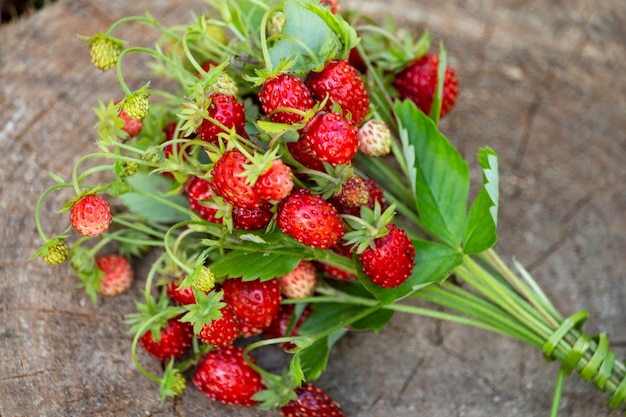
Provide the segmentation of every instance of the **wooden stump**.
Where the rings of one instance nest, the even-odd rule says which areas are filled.
[[[416,33],[428,27],[437,42],[443,41],[460,80],[461,96],[455,109],[441,122],[443,132],[469,157],[486,144],[499,153],[502,183],[498,250],[506,259],[514,256],[526,265],[564,315],[584,308],[591,313],[586,328],[591,333],[606,331],[620,355],[626,345],[625,303],[626,245],[626,165],[622,160],[626,153],[626,5],[622,0],[557,2],[504,0],[416,2],[408,0],[351,0],[343,3],[379,17],[391,11],[403,26]],[[202,11],[202,1],[133,1],[60,0],[23,19],[0,27],[0,153],[4,162],[0,174],[1,233],[0,246],[0,416],[90,416],[183,415],[247,416],[278,415],[214,404],[191,386],[180,398],[160,404],[157,386],[138,373],[130,357],[130,341],[123,319],[141,293],[141,278],[129,294],[91,304],[87,296],[77,288],[70,266],[49,267],[40,260],[26,261],[40,243],[34,220],[34,208],[40,193],[52,183],[48,171],[69,178],[73,163],[95,143],[93,106],[122,96],[113,73],[101,73],[90,65],[88,49],[78,35],[92,35],[124,16],[148,11],[167,24],[189,22],[189,10]],[[337,345],[320,384],[354,416],[547,416],[558,366],[546,363],[538,350],[487,332],[422,318],[397,315],[381,334],[350,334]],[[573,378],[567,381],[561,413],[569,417],[615,416],[592,386]],[[65,229],[67,218],[55,214],[70,195],[61,193],[44,200],[42,223],[48,235]],[[133,43],[151,44],[156,33],[134,25],[118,34]],[[149,78],[142,61],[129,59],[128,83],[137,88]],[[138,277],[145,276],[146,264],[137,261]],[[146,366],[156,372],[160,365],[145,358]]]

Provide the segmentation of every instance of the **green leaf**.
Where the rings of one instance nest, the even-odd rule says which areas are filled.
[[[429,116],[434,122],[436,124],[439,122],[443,95],[443,89],[445,78],[445,74],[447,63],[447,53],[442,44],[440,44],[438,59],[437,83]]]
[[[184,208],[188,208],[188,202],[186,198],[182,196],[165,196],[171,186],[171,181],[163,176],[157,175],[149,175],[142,172],[138,172],[127,180],[128,184],[135,190],[141,191],[141,193],[136,191],[126,193],[118,197],[127,207],[132,212],[139,215],[153,223],[174,223],[189,219],[187,214],[173,206],[179,206]],[[148,197],[143,194],[157,195],[161,201]]]
[[[497,232],[496,234],[499,196],[499,188],[498,161],[496,153],[489,148],[481,148],[478,154],[478,159],[480,164],[483,169],[483,185],[470,209],[468,219],[465,235],[464,249],[464,253],[468,254],[481,252],[492,247],[498,241]]]
[[[396,288],[385,289],[375,284],[364,274],[359,270],[358,276],[365,288],[369,291],[383,304],[390,304],[433,282],[440,282],[446,279],[454,268],[462,263],[462,254],[459,252],[447,246],[433,242],[421,240],[414,240],[413,243],[416,253],[415,259],[416,263],[412,273],[403,284]]]
[[[337,36],[320,16],[303,6],[306,0],[287,0],[284,5],[285,25],[280,39],[273,44],[269,50],[272,67],[278,67],[282,60],[296,59],[295,65],[290,69],[295,70],[308,68],[311,60],[314,64],[322,64],[331,59],[337,51],[341,48],[341,44]]]
[[[367,316],[362,319],[355,322],[351,326],[352,330],[360,331],[371,330],[377,333],[381,331],[390,321],[394,314],[394,310],[384,309],[380,309],[375,312]]]
[[[332,347],[347,331],[345,328],[332,333],[328,336],[321,337],[308,347],[303,349],[296,353],[299,357],[299,363],[305,380],[310,381],[315,380],[321,376],[327,365],[330,352]]]
[[[466,215],[469,186],[469,167],[460,154],[438,130],[434,122],[418,109],[412,101],[406,100],[394,103],[394,112],[399,124],[399,131],[404,150],[408,174],[415,196],[418,212],[428,233],[433,237],[453,248],[460,248],[466,224]]]
[[[293,380],[294,384],[299,385],[305,381],[305,376],[301,364],[300,355],[294,354],[290,363],[290,374]]]
[[[278,277],[286,274],[293,270],[305,255],[306,249],[302,247],[287,245],[272,245],[248,243],[239,249],[231,251],[215,260],[210,267],[217,277],[241,277],[244,281],[257,279],[266,280]]]

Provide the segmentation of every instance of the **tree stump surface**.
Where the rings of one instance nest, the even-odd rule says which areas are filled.
[[[365,13],[381,18],[390,11],[404,28],[418,34],[427,27],[437,43],[442,41],[460,80],[461,92],[457,106],[440,124],[445,135],[471,160],[480,147],[489,146],[499,154],[501,193],[498,252],[508,261],[514,257],[527,267],[559,310],[566,316],[585,308],[591,315],[584,328],[591,334],[606,331],[619,358],[626,349],[626,288],[623,281],[626,274],[626,163],[626,4],[621,0],[592,1],[444,0],[423,3],[406,0],[344,0],[344,7],[357,6]],[[103,298],[94,306],[79,288],[70,266],[49,267],[41,260],[26,261],[40,244],[34,221],[34,207],[41,192],[52,184],[48,171],[69,179],[74,162],[85,152],[96,150],[93,107],[122,95],[113,72],[102,74],[91,65],[87,46],[77,35],[92,35],[124,16],[149,12],[167,24],[190,22],[189,10],[203,11],[202,1],[135,0],[131,1],[60,0],[29,16],[0,27],[0,196],[1,219],[0,260],[0,416],[256,416],[279,414],[214,404],[191,385],[180,398],[160,404],[157,385],[139,374],[130,357],[131,336],[125,333],[124,316],[133,311],[147,267],[138,261],[138,278],[130,293],[114,298]],[[547,416],[558,364],[546,362],[539,350],[499,335],[450,323],[398,314],[380,334],[352,333],[340,341],[332,353],[327,371],[318,382],[352,417]],[[605,405],[606,396],[575,376],[567,378],[561,406],[563,417],[620,416]],[[59,192],[44,200],[42,222],[47,234],[60,233],[67,225],[67,217],[55,214],[69,196]],[[117,35],[134,43],[150,45],[156,34],[137,25],[123,28]],[[149,76],[141,62],[129,59],[128,83],[138,89]],[[160,365],[142,356],[146,369],[157,372]],[[480,174],[473,163],[474,179]]]

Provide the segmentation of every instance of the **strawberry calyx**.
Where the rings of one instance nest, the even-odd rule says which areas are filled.
[[[395,215],[395,203],[393,203],[381,213],[381,206],[378,201],[375,201],[373,210],[365,205],[360,208],[360,216],[356,216],[347,214],[340,215],[352,230],[344,235],[345,245],[354,246],[354,251],[359,254],[369,247],[374,247],[374,240],[382,237],[386,235],[388,231],[387,226],[392,223]]]
[[[222,301],[223,291],[212,291],[206,292],[195,290],[193,291],[196,302],[192,304],[186,304],[184,307],[186,312],[180,319],[180,321],[192,324],[194,331],[196,335],[200,333],[203,327],[208,326],[215,320],[221,319],[223,314],[220,310],[228,304]]]

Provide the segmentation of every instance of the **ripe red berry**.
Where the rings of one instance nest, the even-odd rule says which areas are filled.
[[[259,176],[254,186],[255,190],[260,197],[267,201],[279,202],[291,193],[294,185],[292,177],[292,170],[280,159],[278,159],[273,161],[271,166]]]
[[[295,191],[279,204],[277,222],[281,231],[291,236],[299,242],[308,246],[325,249],[331,247],[341,239],[345,232],[343,222],[334,206],[319,195],[314,195],[307,189],[300,189]]]
[[[246,137],[245,126],[246,121],[245,114],[245,108],[243,103],[238,102],[235,96],[219,93],[215,93],[210,96],[211,101],[207,109],[209,117],[214,120],[205,119],[197,129],[197,133],[200,134],[202,140],[215,144],[218,144],[218,133],[226,132],[223,128],[234,129],[237,134]]]
[[[261,103],[264,112],[272,122],[290,124],[300,122],[303,118],[302,112],[312,109],[315,104],[310,91],[301,79],[291,74],[281,73],[266,80],[261,87],[258,97]],[[290,109],[296,110],[294,112],[288,110]]]
[[[320,160],[327,162],[334,166],[341,164],[349,164],[356,154],[358,150],[358,129],[350,120],[337,113],[326,113],[322,112],[315,115],[307,124],[304,131],[304,138],[306,147]]]
[[[247,337],[258,334],[267,328],[279,310],[281,299],[279,283],[277,279],[273,279],[262,281],[258,279],[250,281],[244,281],[240,278],[232,278],[226,280],[223,285],[223,300],[232,308],[240,323],[242,336]]]
[[[128,135],[130,139],[136,136],[141,132],[143,125],[143,120],[135,119],[131,117],[122,109],[119,110],[118,116],[124,120],[124,125],[122,128]]]
[[[322,161],[313,154],[311,150],[307,148],[306,141],[302,135],[297,141],[293,142],[288,142],[287,147],[291,155],[294,159],[305,167],[309,169],[325,172],[325,168]]]
[[[197,335],[200,340],[215,347],[225,347],[232,344],[239,336],[241,331],[238,319],[232,309],[227,305],[220,309],[222,316],[221,318],[214,320],[208,325],[204,325]]]
[[[286,417],[346,417],[340,405],[336,402],[320,388],[316,387],[312,383],[308,383],[300,387],[296,388],[297,399],[291,401],[280,408],[281,416]]]
[[[178,359],[184,355],[191,346],[193,335],[193,327],[188,323],[180,322],[177,317],[169,320],[165,326],[160,331],[160,337],[157,342],[153,338],[151,330],[144,333],[139,340],[141,346],[149,353],[156,358],[165,362],[171,359]]]
[[[111,296],[120,294],[127,291],[131,286],[133,279],[133,269],[128,259],[122,255],[116,254],[110,255],[103,255],[96,257],[96,264],[99,269],[104,272],[104,276],[100,281],[100,292],[104,295]]]
[[[234,207],[232,210],[232,214],[233,226],[238,229],[247,230],[257,230],[265,228],[270,222],[273,216],[271,209],[269,204],[265,203],[258,206],[260,207],[250,209],[239,207]]]
[[[259,373],[248,364],[244,357],[242,348],[231,345],[224,348],[211,351],[203,357],[197,365],[193,378],[193,382],[198,389],[213,400],[229,405],[236,405],[244,407],[251,407],[257,404],[251,397],[266,387]]]
[[[392,224],[387,225],[388,233],[384,236],[374,240],[375,248],[368,247],[358,256],[362,264],[362,270],[374,283],[384,288],[395,288],[402,284],[410,275],[415,264],[415,249],[410,239],[405,231]]]
[[[222,222],[222,218],[217,218],[218,208],[210,207],[205,203],[209,201],[214,197],[211,190],[211,183],[203,178],[197,177],[192,177],[189,181],[186,187],[186,192],[190,207],[190,209],[198,213],[201,217],[209,222],[221,224]]]
[[[191,287],[180,288],[177,282],[173,281],[166,287],[166,291],[170,299],[171,300],[178,305],[184,305],[195,304],[196,302],[195,296],[193,292],[193,288]]]
[[[100,195],[88,195],[78,200],[71,208],[70,219],[72,226],[80,233],[85,236],[99,236],[108,229],[112,219],[110,207],[108,201]]]
[[[366,206],[373,210],[377,201],[383,210],[387,207],[387,206],[382,189],[378,187],[374,180],[370,179],[365,179],[364,181],[369,197]],[[333,203],[341,215],[342,214],[346,214],[353,215],[359,217],[360,215],[360,210],[361,206],[353,207],[349,207],[343,204],[336,199],[332,199]]]
[[[333,102],[339,104],[345,114],[350,113],[353,121],[358,126],[369,113],[370,100],[366,89],[357,69],[351,65],[347,60],[334,60],[326,64],[322,71],[309,73],[305,81],[313,93],[314,99],[320,102],[328,95],[329,99],[325,108],[327,111],[331,111]]]
[[[211,184],[213,191],[227,202],[234,206],[246,208],[257,208],[260,204],[260,198],[253,187],[247,180],[246,176],[242,175],[246,169],[247,159],[245,155],[237,149],[233,148],[222,155],[218,161],[216,161],[211,172],[212,177]]]
[[[430,112],[437,84],[437,73],[439,60],[437,55],[433,54],[427,54],[412,62],[396,76],[393,84],[402,99],[411,99],[426,115]],[[447,66],[444,77],[443,88],[443,94],[441,106],[440,117],[444,117],[452,108],[455,103],[458,92],[458,81],[453,68]]]

